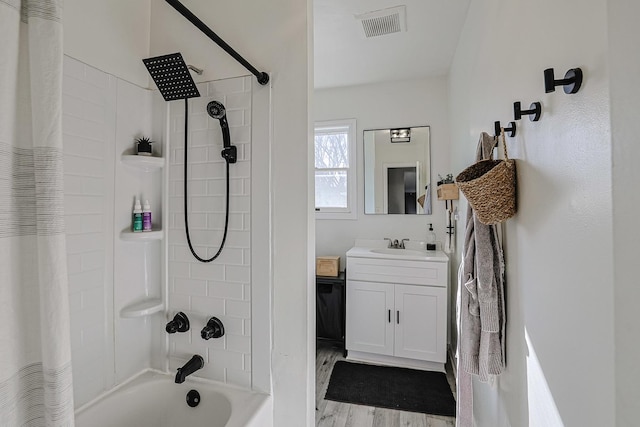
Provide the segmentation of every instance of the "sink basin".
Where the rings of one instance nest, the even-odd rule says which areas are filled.
[[[386,242],[365,240],[360,241],[356,240],[356,246],[354,246],[346,253],[347,257],[358,258],[383,259],[399,262],[402,261],[426,261],[445,262],[449,260],[448,256],[444,253],[440,251],[427,251],[420,247],[417,243],[409,242],[412,245],[405,249],[388,248],[385,243]]]
[[[386,255],[395,255],[399,257],[408,256],[425,256],[428,254],[424,251],[408,249],[381,248],[380,248],[379,248],[369,250],[374,253]]]

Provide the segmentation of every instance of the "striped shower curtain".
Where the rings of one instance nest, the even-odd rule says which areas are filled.
[[[0,426],[74,426],[69,321],[69,309],[63,210],[63,190],[61,108],[62,62],[62,0],[0,0]]]

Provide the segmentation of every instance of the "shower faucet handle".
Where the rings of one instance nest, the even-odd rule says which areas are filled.
[[[212,338],[221,338],[224,334],[224,327],[222,323],[219,319],[215,317],[211,317],[208,322],[206,326],[201,330],[201,336],[204,340],[208,340]]]
[[[167,323],[165,328],[167,333],[172,334],[178,332],[185,332],[189,330],[190,326],[188,318],[183,312],[178,312],[171,321]]]

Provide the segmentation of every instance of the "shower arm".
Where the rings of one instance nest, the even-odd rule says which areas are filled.
[[[253,74],[256,76],[258,83],[265,86],[269,81],[269,75],[265,72],[261,72],[254,67],[248,62],[232,48],[205,24],[178,0],[166,0],[166,2],[193,24],[237,61]]]

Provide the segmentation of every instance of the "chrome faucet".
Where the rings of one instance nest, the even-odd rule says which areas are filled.
[[[180,384],[185,381],[186,377],[192,374],[198,370],[204,367],[204,362],[203,358],[199,355],[194,355],[185,365],[177,369],[177,371],[175,379],[175,383]]]
[[[396,239],[393,240],[389,238],[384,238],[384,240],[388,240],[389,242],[387,248],[401,249],[405,249],[405,241],[409,241],[411,239],[406,238],[401,240],[400,242]]]

